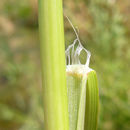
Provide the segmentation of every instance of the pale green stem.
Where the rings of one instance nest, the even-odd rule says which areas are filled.
[[[63,18],[62,0],[39,0],[39,23],[40,43],[41,55],[42,73],[43,93],[44,114],[45,121],[44,126],[45,124],[45,130],[69,130],[68,119],[68,114],[67,93],[66,83],[65,70],[65,54],[64,39]]]

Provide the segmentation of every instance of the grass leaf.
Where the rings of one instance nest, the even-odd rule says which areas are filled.
[[[93,71],[86,73],[88,74],[80,74],[75,71],[71,72],[67,72],[67,86],[68,90],[69,114],[69,118],[70,130],[96,130],[97,128],[98,110],[99,98],[98,94],[97,79],[95,71],[91,70]]]

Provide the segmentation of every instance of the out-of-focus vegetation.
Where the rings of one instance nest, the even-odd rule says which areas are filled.
[[[92,54],[91,63],[91,67],[97,71],[99,81],[100,97],[100,111],[99,126],[98,130],[129,130],[130,128],[130,79],[129,80],[130,72],[130,15],[130,1],[128,0],[64,0],[64,12],[71,20],[78,29],[83,46],[90,50]],[[40,56],[39,51],[38,29],[37,14],[38,16],[37,7],[37,0],[4,0],[0,2],[0,130],[43,130],[44,121],[43,114],[41,82]],[[71,27],[65,18],[65,29],[66,47],[76,38]],[[82,57],[83,61],[84,57]]]

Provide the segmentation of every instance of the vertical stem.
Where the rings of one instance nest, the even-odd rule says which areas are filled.
[[[64,38],[63,19],[63,15],[62,0],[39,0],[39,25],[40,41],[41,57],[42,67],[43,95],[44,110],[45,122],[45,130],[67,130],[69,129],[68,120],[68,114],[67,93],[66,83],[65,70],[65,55]]]

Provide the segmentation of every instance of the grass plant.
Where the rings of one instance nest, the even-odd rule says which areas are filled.
[[[78,56],[83,48],[88,54],[88,58],[90,59],[89,53],[86,49],[82,47],[77,33],[73,26],[72,26],[76,34],[77,38],[75,41],[79,41],[79,45],[76,50],[72,49],[72,61],[71,70],[67,72],[67,85],[66,87],[65,64],[65,55],[64,40],[63,17],[62,4],[62,0],[39,0],[39,24],[40,40],[42,71],[43,93],[44,114],[45,118],[45,130],[96,130],[97,126],[98,100],[98,90],[97,86],[96,75],[94,71],[88,68],[87,69],[92,71],[83,72],[89,64],[88,59],[85,65],[78,65],[78,67],[74,65],[78,63]],[[78,73],[77,70],[81,70],[82,73]]]

